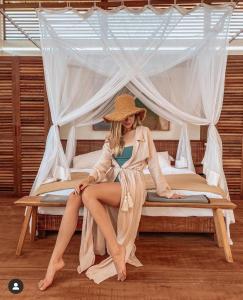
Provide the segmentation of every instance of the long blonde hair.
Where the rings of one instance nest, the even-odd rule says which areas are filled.
[[[124,146],[125,143],[123,137],[124,132],[124,128],[121,121],[112,121],[111,124],[110,132],[108,136],[109,144],[110,142],[110,149],[112,150],[112,154],[115,156],[119,155],[122,153]],[[142,120],[141,122],[139,114],[135,114],[134,123],[133,121],[132,129],[136,129],[137,126],[142,125]]]

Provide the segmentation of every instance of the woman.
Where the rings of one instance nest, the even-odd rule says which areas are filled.
[[[53,252],[47,270],[45,278],[38,283],[40,290],[44,290],[52,283],[55,273],[64,267],[63,254],[76,228],[79,209],[83,201],[85,211],[82,232],[79,273],[88,268],[86,275],[97,283],[118,273],[117,280],[124,281],[126,277],[126,262],[136,266],[142,266],[141,262],[135,256],[135,246],[134,242],[140,220],[142,207],[146,197],[145,184],[142,171],[147,164],[155,184],[157,194],[170,198],[181,198],[185,196],[174,193],[170,188],[163,175],[159,166],[157,154],[150,130],[141,124],[146,114],[146,108],[136,108],[134,98],[130,95],[124,94],[117,97],[115,101],[115,110],[103,118],[108,122],[112,122],[109,136],[105,140],[101,158],[94,166],[88,177],[79,183],[74,192],[70,194],[62,220]],[[87,224],[92,224],[93,218],[106,242],[106,249],[110,256],[97,265],[91,266],[94,262],[94,257],[98,250],[94,248],[92,230],[87,230]],[[116,228],[112,222],[106,207],[111,207],[118,211]],[[103,256],[104,246],[100,252]],[[101,240],[100,236],[95,239]]]

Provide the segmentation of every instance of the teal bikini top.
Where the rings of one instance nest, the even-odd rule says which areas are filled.
[[[125,146],[121,154],[119,155],[114,157],[114,158],[120,166],[124,164],[132,155],[133,146]]]

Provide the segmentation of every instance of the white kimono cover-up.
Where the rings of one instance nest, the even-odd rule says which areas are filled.
[[[125,246],[126,250],[125,262],[138,267],[143,265],[138,259],[135,254],[136,249],[135,242],[143,205],[146,199],[147,193],[143,176],[143,169],[148,165],[149,170],[156,186],[156,191],[158,195],[169,197],[174,193],[168,184],[159,166],[158,157],[150,129],[141,125],[135,129],[135,144],[133,148],[132,156],[120,167],[112,155],[108,140],[106,139],[103,146],[100,160],[94,166],[90,175],[94,176],[97,183],[102,182],[113,182],[118,174],[121,186],[121,199],[119,208],[109,206],[105,204],[106,211],[110,215],[113,226],[117,235],[117,241]],[[117,274],[116,268],[111,255],[98,264],[94,265],[95,259],[95,254],[102,255],[109,254],[104,237],[88,209],[84,207],[82,231],[79,258],[80,263],[76,270],[80,273],[87,269],[86,274],[89,279],[92,279],[98,284],[108,278]]]

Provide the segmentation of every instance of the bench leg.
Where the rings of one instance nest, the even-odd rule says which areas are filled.
[[[217,225],[216,225],[218,229],[219,239],[220,239],[223,246],[224,251],[227,263],[228,262],[233,262],[233,259],[229,243],[228,242],[227,236],[226,227],[225,223],[222,209],[215,209],[214,211],[215,219],[215,223],[217,223]]]
[[[217,210],[213,209],[213,215],[214,219],[215,231],[216,239],[218,247],[223,247],[223,243],[222,243],[220,231],[218,219],[216,215],[216,211]],[[215,239],[215,236],[214,237]]]
[[[32,212],[32,207],[30,206],[27,207],[26,215],[25,215],[21,230],[19,239],[16,251],[16,255],[18,256],[22,254],[21,253],[23,245],[27,230],[29,222]]]
[[[31,241],[34,241],[36,239],[36,235],[37,221],[37,208],[39,207],[35,206],[32,209],[32,217],[31,232]]]

